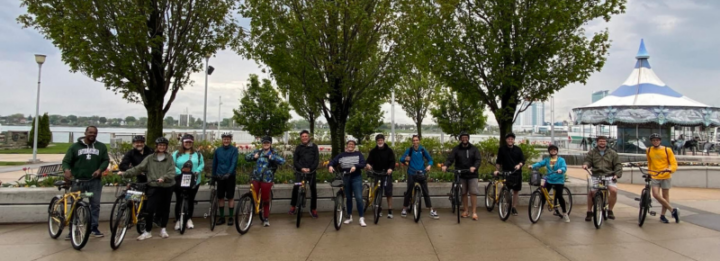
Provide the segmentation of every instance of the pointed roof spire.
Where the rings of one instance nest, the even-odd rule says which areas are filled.
[[[649,55],[645,47],[644,43],[644,39],[641,39],[641,43],[639,49],[639,50],[636,56],[636,59],[649,59],[650,56]]]

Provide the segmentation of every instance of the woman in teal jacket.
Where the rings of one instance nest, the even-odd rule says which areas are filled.
[[[172,154],[175,165],[176,179],[175,191],[176,197],[176,202],[180,202],[181,198],[181,192],[180,188],[181,180],[181,170],[184,164],[188,161],[192,162],[193,167],[192,172],[197,175],[197,185],[201,184],[202,175],[198,175],[203,172],[204,166],[204,160],[202,155],[194,149],[194,136],[187,134],[182,137],[182,145],[178,151],[176,151]],[[175,220],[176,218],[175,230],[180,230],[181,223],[179,219],[181,208],[181,204],[175,204]],[[199,186],[197,186],[191,190],[188,196],[189,202],[194,202]],[[188,204],[188,216],[193,217],[194,209],[195,204]],[[193,229],[194,225],[191,219],[188,219],[187,224],[187,229]]]
[[[567,166],[565,160],[561,157],[558,156],[559,148],[554,145],[550,145],[548,148],[549,157],[544,159],[540,162],[534,164],[529,167],[531,169],[537,169],[543,167],[545,167],[547,171],[547,175],[543,178],[545,182],[544,186],[549,190],[555,189],[555,197],[561,206],[563,218],[565,222],[570,222],[570,220],[566,210],[566,203],[563,197],[563,192],[565,180],[565,175],[567,171]]]

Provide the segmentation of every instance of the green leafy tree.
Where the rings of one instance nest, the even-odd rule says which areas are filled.
[[[291,97],[288,102],[292,107],[295,112],[309,123],[308,126],[311,134],[315,134],[315,126],[317,119],[321,114],[322,105],[320,99],[315,99],[306,89],[312,87],[305,85],[305,82],[295,83],[300,86],[282,88],[283,92],[290,91],[289,97]]]
[[[384,115],[381,109],[381,105],[386,100],[368,99],[362,99],[354,106],[347,123],[347,133],[351,135],[357,139],[358,144],[362,144],[364,140],[368,139],[371,134],[378,132],[383,124]]]
[[[401,77],[395,89],[395,99],[407,114],[416,124],[418,134],[422,139],[422,123],[433,104],[441,87],[441,83],[434,77],[427,73],[420,72],[416,70],[412,70]]]
[[[470,134],[475,134],[485,127],[487,117],[483,115],[484,105],[478,105],[476,101],[469,95],[462,93],[454,92],[445,88],[439,95],[437,101],[437,106],[431,109],[431,114],[435,119],[442,131],[456,138],[460,133],[464,131]]]
[[[52,137],[50,130],[49,121],[49,117],[46,112],[44,115],[36,118],[32,121],[32,125],[31,130],[29,134],[27,146],[32,147],[34,144],[34,134],[36,130],[35,127],[35,120],[39,120],[38,125],[39,132],[38,133],[38,137],[37,148],[46,148],[50,144]]]
[[[125,121],[126,125],[131,126],[136,124],[137,120],[134,116],[127,116],[125,119]]]
[[[25,27],[31,27],[37,30],[54,44],[62,52],[62,59],[70,68],[71,72],[80,72],[97,81],[104,83],[106,87],[130,102],[141,103],[147,111],[148,123],[148,137],[162,136],[164,117],[180,90],[190,83],[190,74],[202,71],[204,57],[230,45],[241,30],[234,17],[238,2],[233,0],[178,1],[174,0],[139,1],[131,0],[100,1],[82,0],[21,0],[21,6],[28,8],[26,13],[16,20]],[[150,145],[154,144],[154,140],[149,140]]]
[[[78,121],[78,117],[75,115],[69,115],[65,118],[67,119],[69,124],[74,125],[76,125]]]
[[[100,124],[105,125],[108,121],[109,120],[105,117],[100,117],[98,120]]]
[[[147,124],[148,120],[148,118],[146,117],[140,117],[137,122],[138,125],[141,126],[145,126]]]
[[[59,115],[50,115],[50,123],[54,125],[57,125],[61,123],[61,119],[64,118],[63,116]]]
[[[268,79],[263,79],[261,84],[257,75],[251,74],[249,83],[244,91],[239,108],[234,110],[234,120],[244,130],[254,136],[262,136],[269,135],[275,137],[281,135],[291,128],[288,123],[291,117],[288,103],[279,101],[279,94]]]
[[[439,76],[443,83],[459,93],[474,95],[493,112],[500,128],[500,137],[512,131],[512,125],[518,113],[523,111],[535,101],[544,101],[551,95],[569,84],[579,82],[584,84],[589,76],[603,67],[610,42],[607,29],[590,34],[584,30],[589,21],[602,19],[608,22],[612,15],[624,13],[626,0],[584,1],[561,1],[557,0],[541,1],[526,0],[504,1],[470,0],[417,0],[401,2],[405,14],[416,18],[416,22],[405,25],[410,33],[427,36],[422,52],[433,73]]]
[[[171,116],[167,116],[165,119],[165,125],[169,127],[171,127],[175,125],[175,121],[173,117]]]

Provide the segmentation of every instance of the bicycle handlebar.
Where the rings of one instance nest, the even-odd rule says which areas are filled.
[[[618,172],[622,171],[622,169],[618,169],[620,170],[616,170],[609,173],[604,174],[603,176],[613,176]],[[587,173],[591,176],[593,176],[593,174],[590,168],[586,169],[585,169]]]
[[[640,170],[642,174],[647,175],[654,176],[652,177],[657,176],[663,173],[669,173],[672,171],[665,170],[657,171],[646,169],[648,168],[643,169],[640,165],[631,163],[630,164],[631,167],[636,167]],[[657,174],[651,174],[647,172],[652,172]]]

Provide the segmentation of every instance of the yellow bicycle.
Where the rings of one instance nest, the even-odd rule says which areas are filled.
[[[261,202],[262,202],[261,194],[255,192],[254,186],[251,182],[250,187],[250,191],[241,196],[238,203],[236,205],[236,209],[234,214],[236,230],[242,235],[248,232],[251,226],[253,220],[254,214],[258,214],[261,220],[265,221]],[[271,188],[271,190],[269,202],[271,210],[272,204],[273,193]]]
[[[559,208],[558,199],[555,192],[552,197],[542,182],[541,185],[532,193],[528,207],[529,218],[532,223],[537,223],[543,211],[544,205],[547,204],[548,211],[553,212],[556,216],[563,217],[560,213]],[[570,215],[573,206],[572,199],[572,195],[570,191],[567,187],[563,187],[563,198],[566,204],[566,210],[568,215]]]
[[[142,211],[147,198],[145,192],[147,187],[147,183],[131,183],[128,190],[124,192],[125,197],[125,201],[119,206],[117,215],[112,226],[110,242],[111,248],[114,250],[120,247],[126,235],[127,230],[129,227],[136,226],[138,233],[141,234],[145,231],[145,227],[148,225],[152,226],[152,224],[147,224]]]
[[[387,176],[388,178],[387,170],[383,170],[378,172],[372,170],[366,172],[369,179],[372,179],[373,187],[368,183],[363,184],[363,189],[362,194],[364,202],[364,212],[367,212],[368,207],[372,206],[373,210],[374,223],[377,224],[380,218],[382,210],[382,200],[383,194],[387,185]]]
[[[515,171],[502,171],[491,180],[485,188],[485,204],[488,211],[491,213],[497,203],[498,207],[498,213],[501,220],[505,221],[509,218],[510,214],[510,210],[512,207],[512,194],[510,190],[506,185],[507,177]]]
[[[48,212],[48,230],[51,238],[55,239],[59,237],[64,227],[69,225],[71,231],[70,235],[71,243],[74,249],[81,250],[87,243],[90,235],[91,215],[89,204],[82,199],[93,197],[93,192],[84,192],[80,191],[68,192],[70,186],[64,181],[58,181],[53,184],[60,190],[65,189],[64,194],[53,197],[49,205]],[[83,183],[91,180],[78,180],[74,181],[76,188],[81,188]]]

